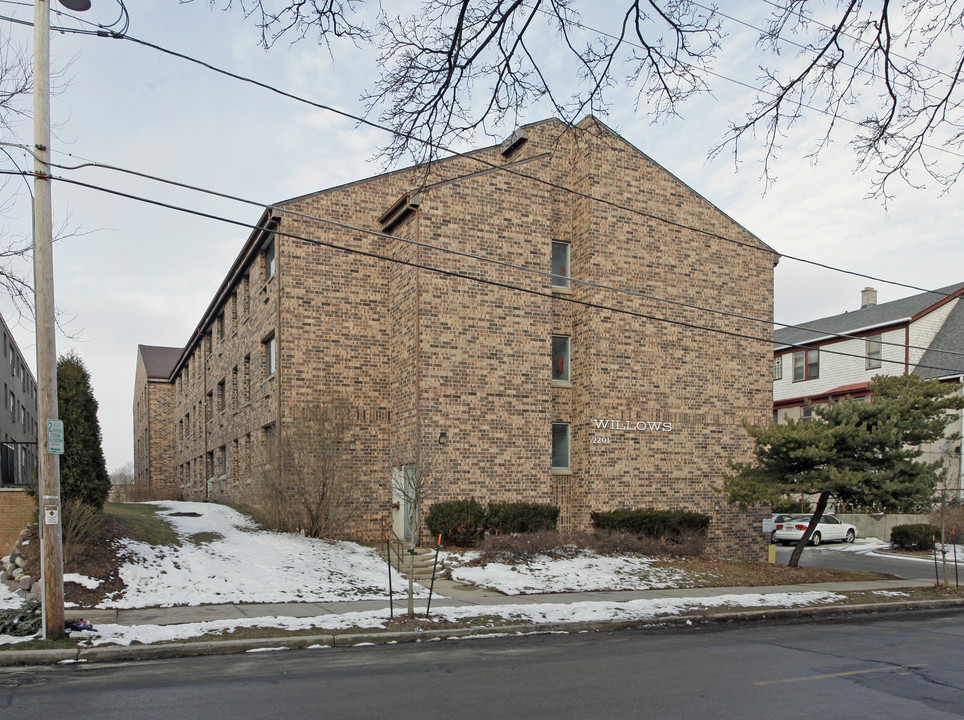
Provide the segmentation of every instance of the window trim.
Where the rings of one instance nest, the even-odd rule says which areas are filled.
[[[551,334],[551,352],[552,356],[551,361],[551,378],[553,386],[571,387],[572,376],[571,367],[571,336],[559,334]],[[563,356],[557,355],[556,348],[557,340],[565,340],[565,347]],[[564,377],[557,377],[558,360],[562,360],[564,369]]]
[[[779,355],[774,357],[773,380],[776,381],[783,379],[783,356]]]
[[[563,241],[553,240],[550,262],[551,284],[553,292],[571,292],[572,288],[571,277],[571,243]],[[560,274],[556,274],[554,266],[555,260],[555,251],[557,247],[565,248],[565,263]]]
[[[882,367],[882,334],[878,334],[865,338],[865,354],[866,360],[865,365],[865,369],[878,369]]]
[[[793,382],[802,382],[819,378],[819,349],[808,349],[793,353]],[[802,377],[797,377],[797,357],[803,357],[802,373]],[[816,373],[811,375],[810,372],[812,366],[816,366]],[[815,361],[811,360],[811,353],[816,357]]]
[[[565,422],[553,422],[551,425],[551,456],[550,461],[552,474],[571,474],[571,439],[571,423]],[[562,466],[553,464],[556,458],[556,427],[565,427],[566,458],[565,459],[566,465]]]

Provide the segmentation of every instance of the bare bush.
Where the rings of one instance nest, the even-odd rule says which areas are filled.
[[[280,438],[267,437],[252,463],[253,483],[249,500],[262,527],[288,532],[302,531],[310,537],[329,538],[343,535],[357,511],[357,490],[350,474],[346,453],[355,415],[349,403],[342,398],[332,398],[325,403],[304,408],[284,428]]]
[[[70,499],[63,502],[61,510],[63,558],[65,564],[69,564],[86,552],[99,536],[104,519],[102,511],[98,508],[84,503],[77,499]]]
[[[506,535],[488,535],[479,543],[481,563],[496,562],[508,564],[525,563],[538,556],[560,559],[573,557],[583,550],[591,550],[602,555],[635,554],[652,556],[697,557],[705,553],[706,539],[703,535],[693,532],[684,533],[673,539],[648,537],[626,532],[580,532],[562,533],[547,531]]]

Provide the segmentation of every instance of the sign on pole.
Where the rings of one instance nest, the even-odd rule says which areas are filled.
[[[62,420],[47,420],[47,452],[53,454],[64,454],[64,425]]]

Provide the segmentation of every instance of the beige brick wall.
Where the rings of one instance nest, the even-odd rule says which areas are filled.
[[[761,511],[747,515],[725,505],[717,491],[729,458],[745,458],[751,445],[741,424],[769,419],[771,346],[768,326],[598,287],[613,286],[656,297],[764,318],[772,316],[772,255],[720,240],[715,234],[758,246],[759,241],[656,164],[605,129],[562,134],[559,122],[531,125],[529,141],[509,159],[516,174],[486,170],[465,157],[443,162],[428,176],[409,171],[392,173],[293,200],[278,208],[277,276],[261,287],[257,237],[241,253],[250,260],[223,295],[224,339],[199,344],[175,381],[173,411],[174,471],[187,498],[240,498],[251,449],[271,422],[285,432],[299,409],[338,394],[349,398],[357,412],[350,475],[365,499],[352,532],[373,539],[390,519],[390,467],[415,461],[416,437],[430,445],[445,431],[449,443],[436,455],[437,498],[522,499],[561,504],[565,529],[586,527],[592,510],[620,507],[686,508],[712,514],[711,539],[720,553],[762,555]],[[410,190],[414,211],[392,230],[395,236],[548,272],[552,240],[571,242],[571,273],[598,286],[575,285],[571,295],[554,295],[548,278],[383,237],[337,228],[297,214],[302,213],[380,231],[379,217]],[[572,336],[572,387],[552,387],[550,379],[551,334]],[[572,474],[550,473],[551,422],[572,423]],[[673,431],[596,431],[596,419],[672,423]],[[262,341],[273,333],[278,342],[278,372],[262,389]],[[318,244],[327,243],[486,280],[488,285]],[[234,367],[243,376],[244,356],[251,356],[251,400],[233,393]],[[217,400],[220,382],[226,383],[226,408],[208,420],[207,397]],[[608,200],[606,205],[554,188],[532,177]],[[218,461],[223,446],[227,462],[212,475],[207,470],[208,452]],[[703,330],[702,326],[763,338],[761,343]],[[507,162],[494,148],[477,153],[496,163]],[[217,309],[202,333],[218,332]],[[680,223],[672,226],[620,206]],[[622,314],[587,305],[603,305],[638,315]],[[250,276],[247,292],[240,278]]]

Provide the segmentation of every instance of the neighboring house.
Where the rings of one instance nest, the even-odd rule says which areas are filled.
[[[532,501],[559,505],[562,529],[587,528],[592,510],[625,507],[683,508],[712,514],[711,541],[722,553],[761,552],[760,513],[748,514],[724,503],[717,491],[730,459],[748,458],[752,445],[742,423],[764,423],[771,413],[770,340],[744,340],[732,334],[759,337],[758,324],[740,316],[771,317],[774,251],[634,147],[591,117],[572,129],[553,119],[526,126],[504,144],[299,197],[266,208],[184,348],[140,348],[135,393],[136,479],[178,488],[184,498],[242,500],[258,481],[253,458],[297,428],[297,412],[339,394],[353,405],[355,417],[349,448],[350,474],[364,500],[350,534],[375,540],[405,515],[404,500],[393,495],[391,477],[412,477],[423,449],[431,448],[438,488],[431,500]],[[731,313],[725,317],[706,313],[700,304]]]
[[[923,377],[964,384],[964,282],[940,289],[877,305],[877,292],[870,287],[863,290],[859,309],[777,330],[774,334],[774,363],[773,408],[775,420],[808,419],[813,405],[848,396],[858,399],[869,397],[868,385],[874,376],[913,373]],[[952,464],[952,484],[961,496],[961,443],[947,440],[925,447],[925,459],[932,461],[942,457]],[[948,436],[961,431],[961,413],[947,430]]]
[[[0,445],[0,484],[5,487],[36,484],[38,428],[38,398],[36,381],[4,320],[0,316],[0,329],[3,345],[3,360],[0,366],[0,380],[3,384],[3,406],[0,412],[0,433],[3,441]]]

